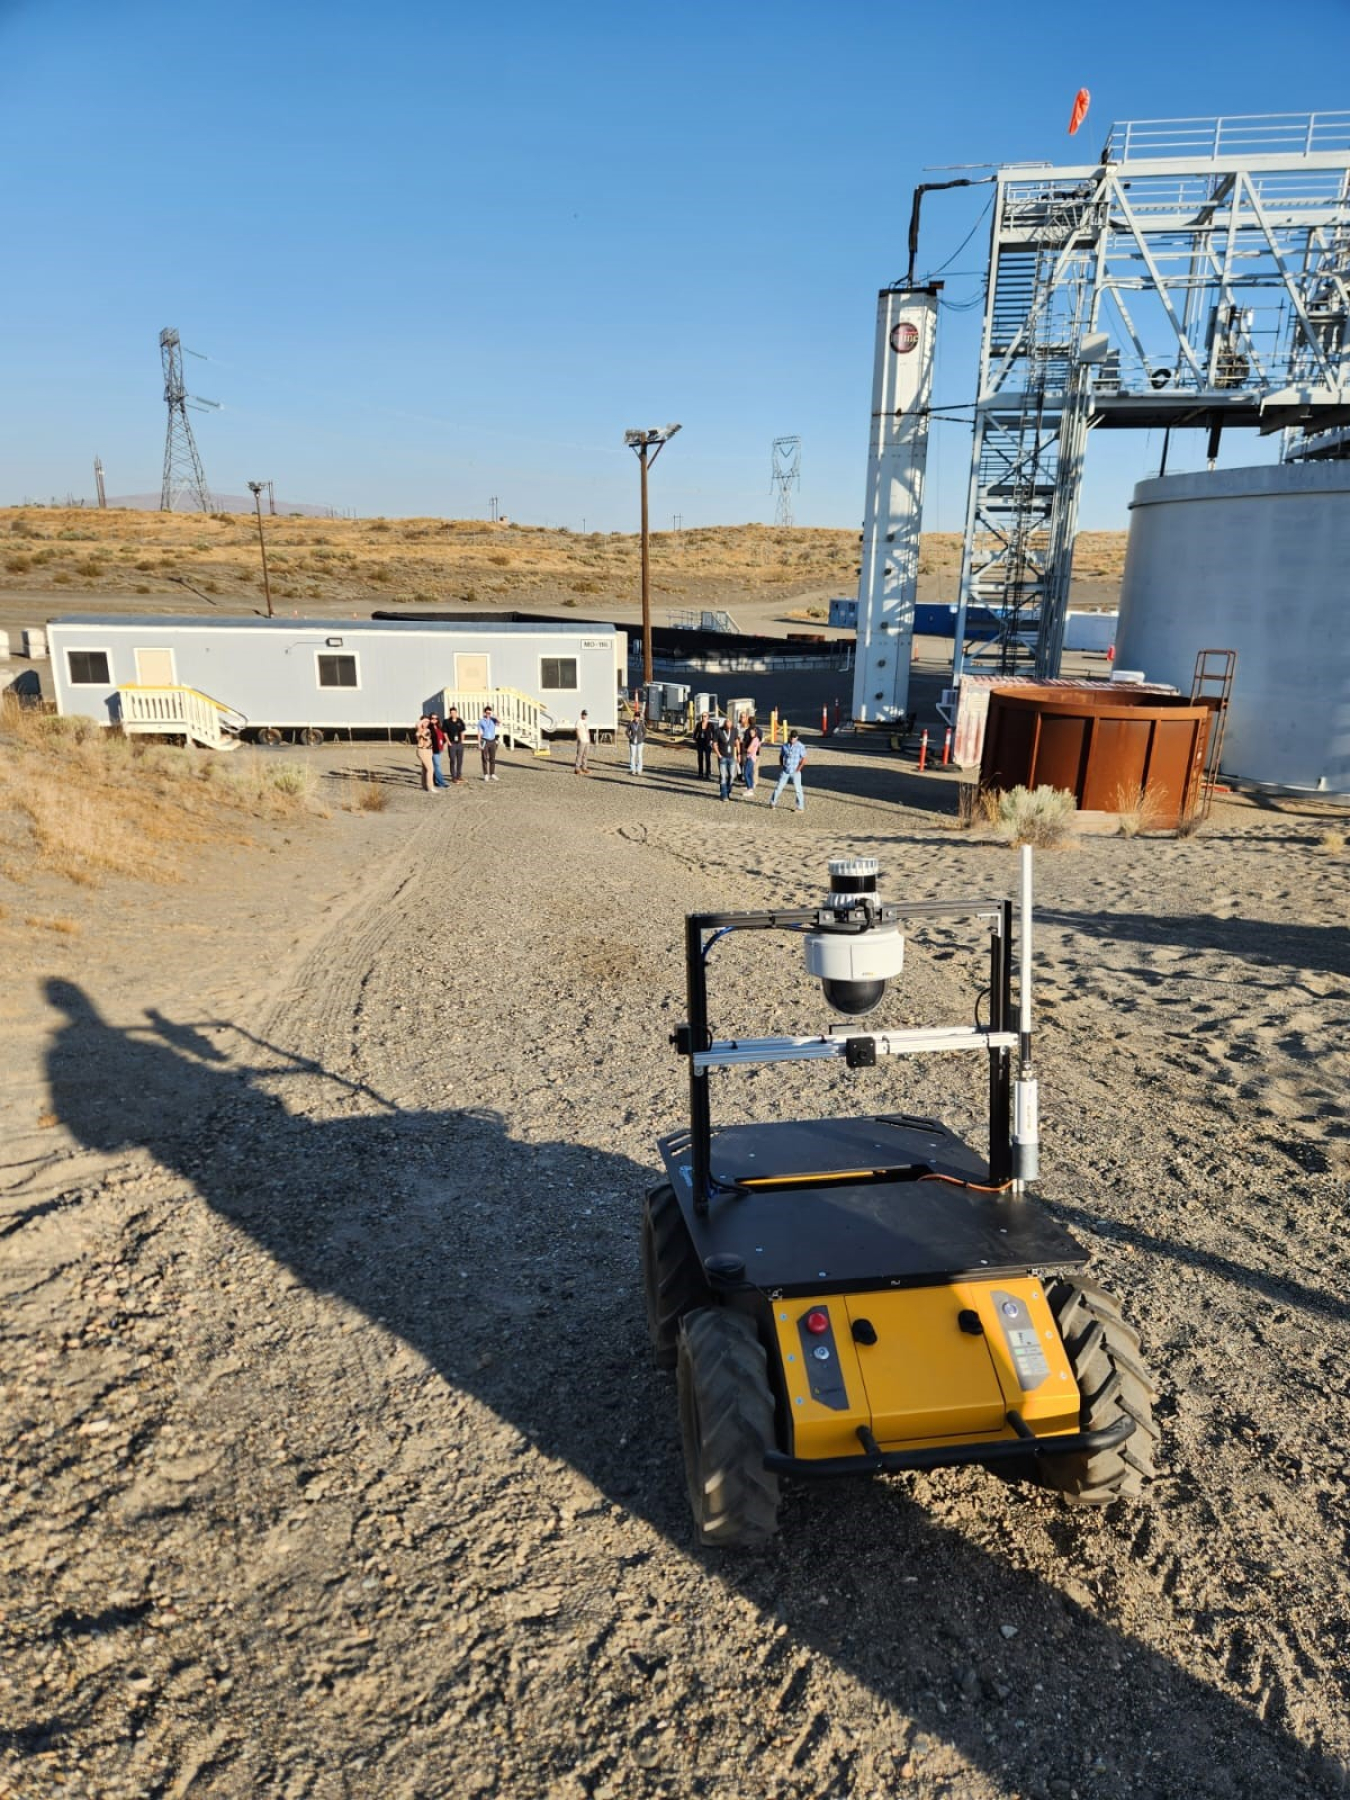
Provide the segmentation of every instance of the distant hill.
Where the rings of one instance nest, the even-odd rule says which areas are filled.
[[[321,504],[296,502],[277,498],[276,511],[279,516],[299,516],[317,518],[336,517],[335,509]],[[160,511],[160,493],[109,496],[108,507],[148,511]],[[214,510],[231,513],[252,512],[256,506],[252,494],[238,495],[212,492]],[[183,514],[197,510],[181,499],[175,511]],[[270,512],[265,497],[263,507],[264,515]]]
[[[636,535],[523,526],[479,519],[411,518],[337,519],[280,502],[275,519],[263,508],[263,528],[272,600],[281,610],[367,612],[372,606],[448,610],[506,609],[628,619],[640,608],[641,554]],[[153,611],[157,599],[195,594],[212,606],[255,610],[263,594],[260,546],[251,501],[220,494],[214,513],[158,511],[157,496],[145,495],[100,508],[0,508],[0,597],[8,591],[87,603],[96,596],[142,596]],[[657,532],[650,543],[652,605],[663,625],[708,608],[730,610],[746,631],[772,620],[824,626],[831,597],[857,593],[858,537],[854,530],[746,524]],[[1123,562],[1125,533],[1080,533],[1075,543],[1074,604],[1114,604]],[[950,602],[957,598],[962,542],[954,533],[925,533],[921,544],[919,599]]]

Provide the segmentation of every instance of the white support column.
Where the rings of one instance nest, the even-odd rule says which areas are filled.
[[[866,505],[858,595],[857,644],[852,715],[859,723],[901,720],[907,711],[914,621],[939,284],[919,288],[882,290],[879,297]]]

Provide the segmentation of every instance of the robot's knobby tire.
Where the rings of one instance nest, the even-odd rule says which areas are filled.
[[[1151,1410],[1157,1393],[1141,1361],[1138,1334],[1126,1323],[1115,1300],[1094,1283],[1055,1277],[1045,1283],[1045,1292],[1070,1359],[1081,1397],[1080,1429],[1091,1432],[1109,1426],[1125,1414],[1135,1421],[1135,1431],[1117,1448],[1078,1456],[1036,1459],[1033,1479],[1060,1492],[1071,1505],[1104,1506],[1119,1498],[1136,1498],[1154,1474],[1158,1432]]]
[[[764,1453],[773,1447],[774,1411],[765,1354],[750,1320],[719,1307],[688,1313],[680,1328],[677,1359],[680,1417],[688,1496],[701,1543],[722,1547],[751,1547],[765,1543],[776,1532],[780,1483],[763,1466]]]
[[[711,1292],[672,1188],[666,1184],[650,1190],[644,1206],[641,1243],[645,1304],[652,1351],[658,1367],[675,1368],[680,1321],[689,1312],[708,1306]]]

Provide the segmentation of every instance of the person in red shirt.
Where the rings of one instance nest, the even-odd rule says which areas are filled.
[[[442,758],[446,746],[447,740],[439,715],[432,713],[429,718],[434,784],[435,789],[445,789],[448,785],[444,776]]]

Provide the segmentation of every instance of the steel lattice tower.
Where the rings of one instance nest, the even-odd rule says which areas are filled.
[[[1211,467],[1226,427],[1284,433],[1284,458],[1342,454],[1350,432],[1350,111],[1199,120],[1131,122],[1114,126],[1098,164],[1060,168],[1012,166],[997,172],[953,674],[964,666],[966,617],[988,607],[998,621],[999,671],[1057,675],[1066,620],[1079,499],[1090,430],[1207,428]]]
[[[160,510],[173,511],[179,494],[187,490],[197,507],[204,512],[212,511],[212,501],[187,414],[188,397],[183,376],[182,349],[178,330],[164,327],[159,338],[164,376],[164,397],[168,410],[168,416]]]
[[[792,488],[800,485],[801,440],[798,435],[774,439],[772,446],[772,471],[771,484],[776,496],[775,524],[791,527],[794,523],[791,495]]]

